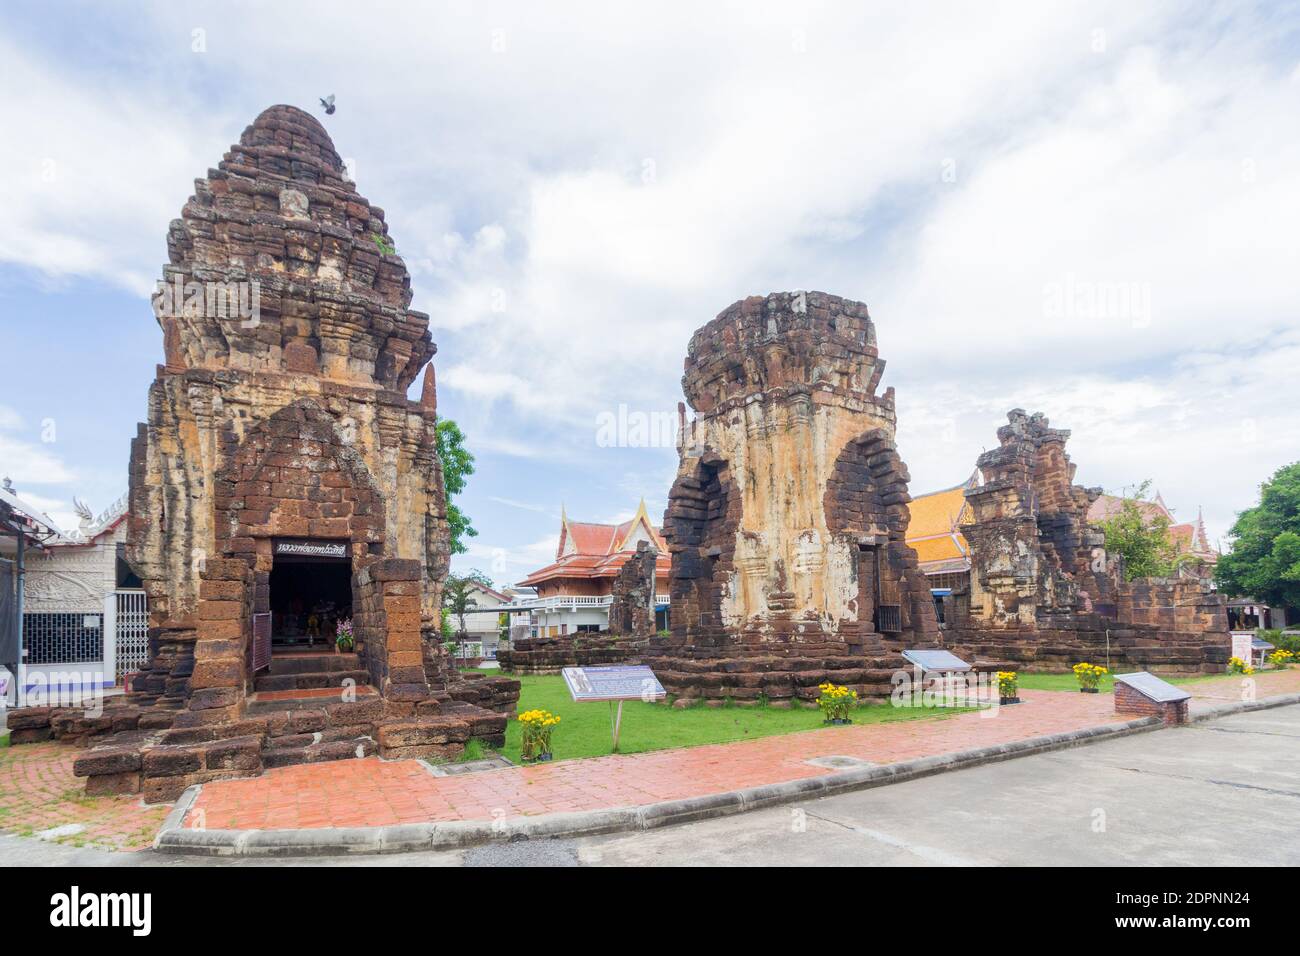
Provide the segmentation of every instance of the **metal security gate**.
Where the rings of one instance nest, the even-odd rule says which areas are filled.
[[[147,598],[144,590],[119,590],[115,592],[116,604],[116,647],[115,676],[118,683],[122,682],[124,674],[139,671],[148,661],[148,619]]]
[[[250,650],[251,664],[251,672],[256,672],[270,665],[271,653],[272,623],[271,612],[253,614],[253,637]]]

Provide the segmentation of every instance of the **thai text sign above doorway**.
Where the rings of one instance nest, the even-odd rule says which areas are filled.
[[[348,546],[346,542],[340,541],[302,539],[275,539],[274,544],[274,552],[276,556],[344,559],[348,558]]]

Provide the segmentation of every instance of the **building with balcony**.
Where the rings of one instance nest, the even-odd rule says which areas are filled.
[[[572,521],[563,509],[555,561],[531,574],[518,585],[522,588],[534,588],[537,596],[514,602],[509,606],[510,613],[528,613],[530,635],[541,637],[608,630],[612,583],[625,563],[635,555],[639,542],[646,541],[657,550],[656,569],[656,624],[658,628],[667,628],[669,559],[667,547],[658,528],[651,523],[642,499],[633,518],[618,525]]]

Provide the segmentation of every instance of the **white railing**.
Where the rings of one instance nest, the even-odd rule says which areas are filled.
[[[549,610],[608,607],[612,600],[612,596],[608,595],[601,596],[567,595],[525,600],[502,606],[498,609],[507,611],[538,610]]]
[[[610,606],[613,599],[611,595],[592,596],[588,595],[564,595],[518,601],[492,608],[493,611],[509,612],[530,611],[544,611],[568,609],[604,608]],[[670,603],[669,594],[655,594],[655,601],[657,605]]]

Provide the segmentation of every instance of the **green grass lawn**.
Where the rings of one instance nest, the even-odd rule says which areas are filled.
[[[1020,689],[1078,692],[1079,684],[1073,673],[1050,674],[1044,673],[1030,673],[1020,672],[1019,677],[1019,685]],[[1168,682],[1177,685],[1192,684],[1224,678],[1225,674],[1199,674],[1175,676],[1165,678]],[[1113,693],[1114,681],[1113,673],[1103,676],[1098,686],[1101,693]]]
[[[619,753],[623,754],[749,739],[824,728],[821,711],[814,707],[791,708],[727,706],[715,709],[699,705],[677,710],[667,705],[628,700],[623,706]],[[612,749],[612,711],[609,702],[574,704],[560,675],[523,675],[519,712],[542,707],[563,718],[556,728],[551,742],[556,760],[605,755]],[[957,708],[896,708],[886,703],[860,706],[852,716],[856,725],[928,718],[941,719],[966,710]],[[517,720],[510,720],[503,754],[513,762],[520,762],[521,729]]]

